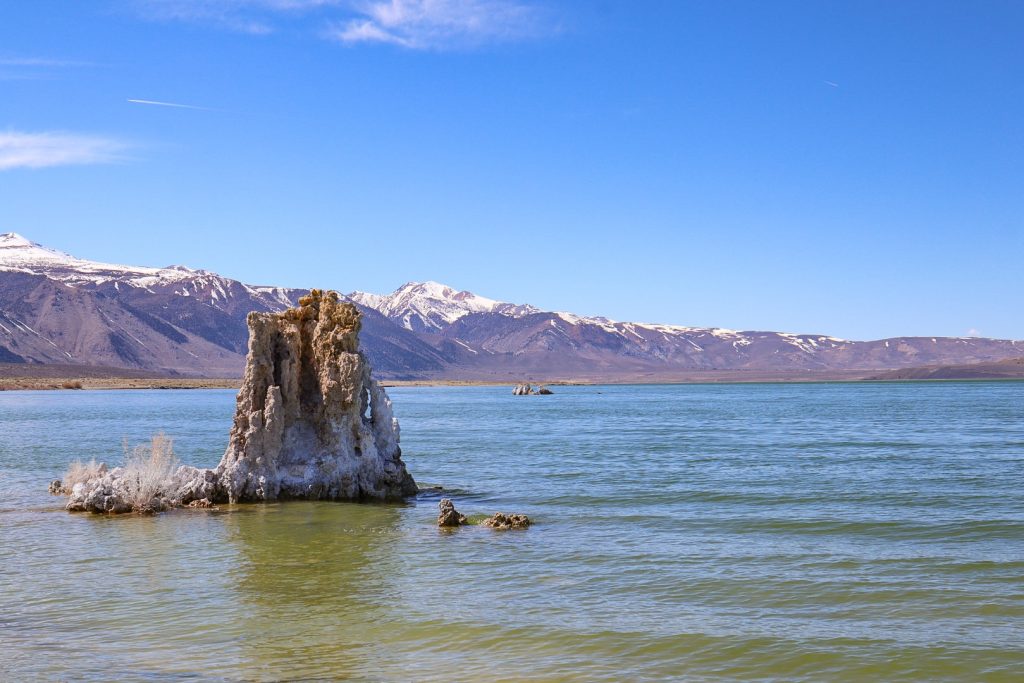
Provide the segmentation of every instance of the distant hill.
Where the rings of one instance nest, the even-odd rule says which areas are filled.
[[[868,372],[931,365],[958,365],[999,361],[1024,356],[1024,342],[980,338],[904,337],[872,341],[852,341],[821,334],[800,334],[630,322],[541,310],[533,306],[498,301],[433,282],[412,282],[387,295],[354,292],[347,297],[363,311],[362,345],[379,376],[391,379],[475,379],[479,380],[660,378],[721,371],[784,374]],[[309,290],[250,285],[206,271],[176,265],[162,268],[117,265],[79,259],[9,232],[0,236],[0,363],[107,366],[178,375],[229,377],[240,375],[247,346],[246,314],[250,311],[278,311],[292,305]]]
[[[868,378],[874,380],[906,380],[943,379],[947,380],[962,379],[1024,379],[1024,357],[1011,359],[967,364],[943,365],[932,365],[928,366],[897,369],[874,375]]]

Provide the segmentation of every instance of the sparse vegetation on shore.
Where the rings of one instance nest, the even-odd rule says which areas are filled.
[[[170,496],[174,489],[175,475],[179,462],[173,451],[173,440],[162,432],[153,435],[149,444],[140,444],[130,449],[125,442],[125,462],[123,475],[125,498],[135,511],[148,511],[152,508],[161,509],[154,503],[164,497]]]
[[[88,462],[84,462],[80,460],[76,460],[70,464],[61,481],[62,489],[67,492],[71,491],[75,484],[88,481],[103,476],[107,471],[107,466],[103,463],[99,463],[93,458]]]

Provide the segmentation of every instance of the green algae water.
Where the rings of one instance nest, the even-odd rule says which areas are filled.
[[[956,382],[952,383],[557,387],[553,397],[512,397],[508,387],[391,389],[407,464],[421,486],[442,485],[464,513],[524,512],[537,523],[526,532],[500,532],[474,527],[445,532],[434,527],[439,495],[426,492],[403,506],[297,502],[113,518],[67,514],[45,488],[75,458],[119,461],[122,441],[141,442],[160,429],[173,436],[182,462],[213,467],[226,446],[235,401],[232,391],[0,392],[0,681],[84,680],[619,681],[706,680],[855,681],[1019,681],[1024,679],[1024,383]]]

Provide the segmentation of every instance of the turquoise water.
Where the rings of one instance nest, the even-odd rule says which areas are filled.
[[[45,488],[73,458],[120,460],[122,439],[137,443],[160,429],[173,436],[182,461],[212,467],[222,455],[235,404],[230,391],[0,392],[0,680],[283,680],[428,681],[905,680],[1018,681],[1024,679],[1024,383],[954,383],[558,387],[553,397],[511,397],[509,387],[390,389],[401,424],[405,459],[420,485],[443,484],[465,513],[525,512],[538,523],[526,532],[496,532],[475,526],[446,533],[434,527],[438,495],[426,494],[404,506],[288,502],[114,519],[65,513]]]

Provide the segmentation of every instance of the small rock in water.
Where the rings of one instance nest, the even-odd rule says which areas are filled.
[[[440,510],[437,523],[439,527],[456,527],[468,523],[467,518],[456,510],[453,502],[449,499],[445,498],[440,501],[439,506]]]
[[[481,522],[482,526],[500,530],[511,529],[527,529],[531,524],[530,520],[526,515],[520,514],[507,514],[499,512]]]
[[[189,508],[205,508],[207,509],[215,507],[214,503],[208,498],[203,498],[201,499],[192,500],[188,505]]]
[[[155,498],[152,502],[143,504],[137,507],[132,508],[133,511],[143,515],[154,515],[164,510],[167,506],[161,501]]]
[[[61,480],[53,480],[49,485],[48,490],[50,494],[55,495],[63,495],[64,491],[63,486]]]
[[[550,395],[554,393],[544,385],[539,385],[536,389],[530,383],[519,383],[514,388],[512,393],[517,396],[532,395]]]

